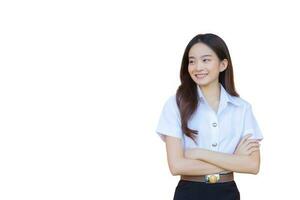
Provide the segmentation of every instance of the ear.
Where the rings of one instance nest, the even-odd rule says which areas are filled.
[[[225,69],[226,71],[226,69],[228,65],[228,60],[227,59],[223,59],[220,64],[220,72],[223,72]]]

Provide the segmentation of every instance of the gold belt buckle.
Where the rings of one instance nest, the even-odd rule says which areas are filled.
[[[207,183],[211,183],[209,184],[213,183],[217,183],[220,179],[220,174],[212,174],[208,175],[205,175],[205,182]]]

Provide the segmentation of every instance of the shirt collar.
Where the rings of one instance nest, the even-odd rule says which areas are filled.
[[[241,105],[236,101],[225,89],[222,84],[219,83],[221,87],[220,100],[220,104],[225,105],[223,104],[228,102],[233,104],[237,106]],[[206,101],[202,91],[199,85],[197,85],[197,91],[199,98],[205,101]]]

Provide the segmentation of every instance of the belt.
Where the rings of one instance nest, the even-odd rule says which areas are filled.
[[[200,182],[211,183],[220,183],[232,181],[234,180],[234,177],[233,172],[229,172],[231,173],[223,174],[213,174],[207,175],[195,176],[185,175],[181,175],[181,179],[184,180]]]

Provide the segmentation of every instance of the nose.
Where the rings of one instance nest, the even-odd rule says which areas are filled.
[[[199,60],[197,63],[196,61],[196,69],[199,70],[203,68],[202,64]]]

